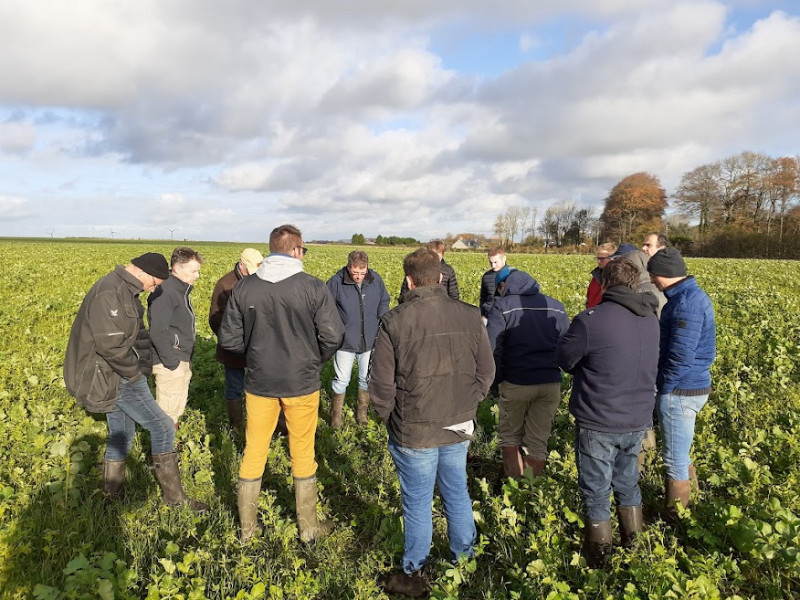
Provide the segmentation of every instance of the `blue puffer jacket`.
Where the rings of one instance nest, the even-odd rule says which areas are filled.
[[[661,313],[660,328],[660,348],[657,383],[658,392],[662,394],[673,393],[681,395],[698,395],[708,393],[711,387],[710,367],[716,356],[715,325],[715,314],[709,297],[699,286],[692,275],[663,291],[668,300]]]
[[[374,346],[380,318],[388,311],[390,299],[381,276],[369,268],[359,290],[345,266],[327,281],[327,286],[333,297],[345,328],[344,342],[340,349],[349,352],[361,353],[372,350]]]
[[[515,269],[506,280],[502,297],[496,298],[488,315],[487,331],[495,360],[496,369],[495,382],[505,381],[518,385],[528,385],[561,382],[561,376],[556,359],[556,349],[559,338],[568,330],[569,323],[564,304],[540,292],[540,286],[529,274]]]

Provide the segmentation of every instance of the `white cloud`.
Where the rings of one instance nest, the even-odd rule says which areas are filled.
[[[8,220],[10,221],[30,218],[39,216],[40,211],[36,210],[27,199],[4,196],[0,196],[0,219]],[[9,231],[9,234],[13,234],[13,231]]]

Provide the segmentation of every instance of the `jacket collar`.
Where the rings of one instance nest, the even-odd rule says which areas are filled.
[[[446,290],[442,285],[438,284],[428,286],[418,287],[408,291],[404,303],[417,298],[421,299],[438,296],[446,296]]]
[[[352,278],[346,266],[342,268],[342,272],[343,284],[356,285],[355,281]],[[368,269],[365,277],[361,285],[371,283],[374,279],[372,270]]]
[[[144,291],[142,282],[136,277],[127,271],[123,265],[116,265],[114,272],[123,279],[133,295],[137,295]]]
[[[695,279],[693,275],[689,275],[684,279],[678,282],[667,288],[663,291],[664,295],[668,298],[675,296],[689,287],[696,287],[697,285]]]

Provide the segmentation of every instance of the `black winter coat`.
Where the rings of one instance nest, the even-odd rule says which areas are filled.
[[[379,320],[389,309],[390,298],[380,275],[371,269],[368,270],[360,288],[355,283],[345,266],[330,278],[326,284],[332,295],[345,328],[344,341],[340,349],[347,352],[362,353],[373,349],[378,330]]]
[[[168,369],[175,370],[182,362],[190,362],[194,347],[196,332],[195,316],[190,295],[193,287],[171,274],[148,298],[148,320],[154,352],[154,364],[161,364]]]
[[[453,268],[442,259],[441,258],[442,277],[441,284],[445,289],[448,296],[455,300],[460,300],[460,294],[455,272]],[[404,276],[400,292],[398,299],[398,304],[402,304],[405,300],[405,296],[409,290],[407,282]]]

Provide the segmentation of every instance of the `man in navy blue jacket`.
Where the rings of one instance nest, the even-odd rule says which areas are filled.
[[[344,345],[336,352],[334,359],[335,378],[332,383],[333,394],[331,412],[331,426],[337,429],[342,425],[342,412],[346,391],[350,381],[353,367],[354,359],[358,361],[358,389],[357,422],[362,425],[367,424],[367,413],[370,400],[367,377],[371,354],[377,334],[380,319],[389,309],[389,295],[379,274],[368,268],[368,256],[364,251],[356,250],[349,253],[347,265],[328,280],[327,285],[335,301],[340,316],[345,327]]]
[[[660,325],[660,345],[657,386],[657,407],[663,442],[663,457],[666,470],[666,499],[668,516],[677,517],[676,503],[680,502],[684,509],[689,505],[692,479],[696,482],[696,474],[690,456],[696,417],[707,401],[711,388],[710,367],[716,355],[714,310],[709,297],[699,286],[693,276],[687,276],[685,262],[677,249],[663,248],[649,259],[648,268],[652,281],[667,296],[667,302],[662,310]]]
[[[556,361],[556,348],[558,340],[567,330],[569,323],[564,304],[540,292],[540,285],[527,273],[504,266],[497,274],[497,286],[500,296],[495,299],[488,316],[487,331],[494,356],[496,369],[495,382],[500,391],[499,400],[498,439],[501,447],[505,474],[510,477],[520,477],[523,471],[523,462],[532,469],[534,475],[542,475],[548,453],[547,446],[553,418],[561,400],[561,374]]]
[[[659,323],[656,315],[657,301],[651,292],[635,293],[639,275],[637,268],[628,259],[618,258],[608,263],[601,272],[602,299],[600,304],[577,315],[559,342],[557,356],[559,366],[574,376],[570,407],[576,423],[576,459],[579,489],[583,498],[586,523],[584,550],[588,564],[593,567],[603,566],[611,549],[610,493],[613,489],[617,507],[623,546],[629,546],[643,526],[641,493],[638,483],[639,472],[637,461],[643,437],[651,424],[655,400],[653,393],[656,377],[658,356],[652,351],[659,338]]]

